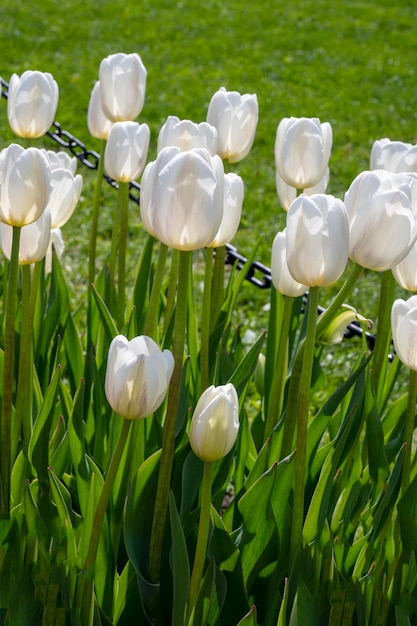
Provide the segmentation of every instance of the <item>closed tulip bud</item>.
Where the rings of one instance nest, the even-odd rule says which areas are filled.
[[[77,157],[70,157],[67,152],[61,151],[57,152],[50,150],[41,149],[41,152],[47,157],[50,167],[51,171],[58,169],[65,169],[71,172],[74,177],[76,172],[77,166]]]
[[[80,198],[83,181],[81,174],[74,177],[70,170],[57,168],[51,172],[51,180],[52,188],[48,204],[51,214],[52,223],[50,227],[54,229],[62,227],[71,217]]]
[[[164,124],[161,128],[158,137],[158,144],[157,148],[158,154],[164,147],[177,146],[181,151],[199,148],[207,149],[211,157],[217,153],[218,140],[216,128],[207,122],[197,124],[189,120],[180,120],[175,116],[169,116]]]
[[[384,271],[390,269],[401,261],[409,252],[417,237],[417,226],[415,212],[412,205],[413,201],[415,181],[412,175],[394,174],[381,170],[363,172],[355,178],[345,196],[344,201],[348,212],[350,227],[350,246],[349,255],[352,260],[365,268],[377,271]]]
[[[207,115],[207,122],[216,128],[218,133],[218,155],[232,163],[240,161],[249,153],[254,141],[258,119],[258,103],[256,94],[241,94],[235,91],[228,91],[222,86],[213,96],[209,104]]]
[[[21,228],[18,263],[21,265],[26,265],[38,262],[45,257],[49,245],[51,228],[51,214],[47,207],[37,220]],[[0,223],[0,229],[1,247],[6,258],[10,260],[11,256],[13,229],[9,224]]]
[[[309,288],[305,285],[300,283],[294,279],[288,268],[286,250],[286,228],[284,231],[277,233],[272,246],[271,271],[271,277],[275,289],[285,296],[296,297],[303,295]]]
[[[366,324],[368,330],[372,329],[373,325],[372,321],[362,316],[351,306],[343,304],[340,311],[332,320],[320,337],[321,343],[333,345],[334,344],[341,343],[350,324],[354,322],[359,322],[362,324]]]
[[[342,201],[330,195],[320,194],[309,196],[302,194],[291,204],[287,214],[286,241],[287,261],[289,270],[296,281],[311,287],[331,284],[337,280],[343,273],[347,264],[349,247],[349,224],[346,210]]]
[[[282,119],[277,128],[275,147],[275,165],[280,178],[287,184],[300,190],[312,187],[318,183],[325,175],[331,153],[332,141],[332,129],[330,123],[322,123],[316,118],[298,118],[292,117]]]
[[[139,336],[129,341],[123,335],[118,335],[112,341],[109,349],[105,383],[105,393],[110,406],[125,419],[139,419],[150,415],[156,411],[162,403],[166,395],[174,367],[174,359],[172,353],[168,350],[161,351],[160,347],[148,336]]]
[[[417,172],[417,146],[399,141],[391,141],[388,137],[374,142],[371,150],[370,161],[370,170],[385,170],[393,173],[408,172]]]
[[[139,124],[133,121],[129,122],[118,122],[113,125],[110,131],[107,142],[104,155],[104,166],[107,173],[113,179],[120,182],[130,182],[138,178],[144,169],[146,162],[150,139],[150,131],[147,124]]]
[[[109,56],[102,60],[99,70],[101,104],[105,116],[113,122],[135,120],[142,110],[144,104],[147,72],[139,55],[135,53],[131,54],[118,53]]]
[[[297,189],[283,181],[278,172],[276,172],[276,188],[279,201],[282,208],[286,211],[288,211],[289,207],[297,196]],[[325,193],[329,181],[330,171],[328,166],[324,175],[314,186],[306,188],[302,192],[308,195],[319,194]]]
[[[391,313],[391,320],[392,334],[395,351],[402,363],[412,370],[417,371],[417,296],[415,295],[406,300],[398,299],[393,302]]]
[[[20,77],[14,73],[9,81],[7,111],[9,123],[14,133],[20,137],[31,138],[39,137],[45,134],[53,123],[58,103],[59,92],[57,83],[49,73],[27,70]]]
[[[38,219],[45,209],[48,202],[51,189],[51,184],[50,180],[51,174],[47,158],[41,151],[35,148],[25,149],[16,144],[12,144],[0,152],[0,221],[13,226],[24,226]]]
[[[224,195],[223,214],[220,227],[215,237],[209,246],[213,248],[225,245],[233,239],[239,226],[242,208],[244,193],[244,183],[240,176],[233,173],[229,173],[224,176]]]
[[[92,90],[88,107],[87,120],[88,129],[91,135],[96,138],[102,140],[107,140],[111,128],[113,123],[104,113],[101,102],[100,85],[100,81],[97,81]]]
[[[216,155],[212,158],[206,150],[202,149],[183,151],[176,147],[163,148],[156,160],[146,166],[141,182],[140,208],[142,221],[146,230],[166,245],[179,250],[196,250],[209,245],[214,239],[220,227],[223,214],[224,196],[224,173],[222,160]]]
[[[397,264],[391,268],[392,273],[397,283],[404,289],[413,292],[417,292],[417,243],[416,241],[406,256]]]
[[[214,462],[226,456],[236,442],[239,426],[239,421],[238,417],[239,411],[238,398],[236,390],[232,383],[221,386],[211,386],[203,392],[195,408],[190,427],[190,442],[192,450],[202,460],[206,462]]]

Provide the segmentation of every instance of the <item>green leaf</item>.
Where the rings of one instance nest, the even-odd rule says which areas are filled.
[[[119,334],[115,321],[101,296],[93,284],[91,287],[94,298],[97,305],[101,320],[105,329],[108,340],[110,341]]]
[[[366,430],[366,436],[368,452],[368,456],[370,475],[377,485],[382,485],[389,475],[389,468],[384,447],[384,435],[380,418],[377,408],[376,399],[376,395],[374,391],[371,377],[368,377],[367,388],[365,398]]]
[[[46,392],[43,401],[39,414],[35,422],[29,444],[28,454],[29,460],[35,469],[39,479],[44,485],[49,483],[47,471],[48,461],[50,430],[60,378],[60,367],[58,367]]]
[[[257,626],[257,615],[256,606],[252,606],[250,612],[246,615],[238,622],[237,626]]]
[[[84,374],[84,355],[79,333],[71,313],[67,317],[64,331],[63,340],[67,360],[68,374],[71,381],[72,390],[77,389]]]
[[[265,337],[266,333],[262,332],[240,363],[230,378],[228,382],[234,385],[239,396],[241,394],[250,377],[252,376],[255,370]]]
[[[133,292],[133,303],[135,310],[137,328],[142,329],[146,296],[149,286],[149,280],[153,249],[156,239],[148,234],[143,245],[138,265]]]
[[[181,522],[178,513],[173,492],[171,491],[169,497],[169,513],[172,541],[172,562],[173,584],[173,598],[172,621],[172,626],[183,626],[186,607],[188,596],[190,580],[190,571],[188,557],[187,547]]]
[[[404,550],[408,551],[417,550],[417,476],[415,476],[399,501],[397,506],[398,510],[401,536]]]

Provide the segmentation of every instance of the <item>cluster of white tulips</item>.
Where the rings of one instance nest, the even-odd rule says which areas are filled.
[[[111,493],[115,482],[127,492],[130,469],[125,458],[137,442],[131,424],[153,419],[160,425],[161,440],[145,568],[150,585],[159,585],[167,521],[175,532],[176,510],[170,499],[178,433],[188,434],[178,449],[190,448],[203,465],[200,513],[193,565],[179,623],[193,624],[201,599],[211,522],[211,497],[216,464],[232,454],[240,433],[239,417],[245,393],[236,383],[262,366],[262,425],[257,432],[262,445],[277,434],[277,461],[291,463],[295,452],[287,562],[295,568],[301,546],[306,544],[306,477],[309,470],[309,403],[317,341],[330,344],[342,341],[345,326],[352,321],[370,323],[344,302],[363,269],[382,273],[386,296],[381,297],[379,328],[371,378],[375,396],[384,397],[384,373],[391,331],[397,356],[413,372],[417,372],[417,296],[391,303],[388,294],[394,278],[402,288],[417,293],[417,146],[385,139],[374,142],[370,158],[370,170],[357,175],[341,200],[327,193],[333,134],[331,125],[314,118],[285,118],[278,124],[275,143],[276,188],[280,205],[287,213],[285,230],[276,234],[272,246],[271,318],[265,358],[259,343],[225,381],[218,375],[235,295],[232,288],[225,295],[224,252],[239,228],[244,198],[244,182],[238,174],[224,170],[224,159],[233,165],[247,156],[253,146],[258,120],[257,96],[219,89],[209,103],[206,121],[197,123],[170,115],[158,133],[156,160],[146,163],[151,139],[149,125],[135,121],[144,109],[147,73],[139,55],[118,53],[103,59],[89,102],[88,127],[92,136],[102,142],[96,190],[100,189],[103,171],[118,183],[118,198],[114,218],[111,249],[107,263],[110,281],[100,294],[95,285],[89,295],[88,316],[93,319],[94,301],[104,322],[100,330],[96,321],[90,324],[85,352],[88,373],[94,372],[87,394],[99,421],[100,380],[109,406],[120,417],[117,443],[107,451],[111,458],[98,494],[93,486],[94,520],[83,548],[75,598],[83,598],[81,615],[90,624],[99,547],[108,509],[119,500]],[[40,279],[53,271],[53,248],[59,260],[65,247],[60,229],[72,216],[81,194],[83,178],[76,172],[76,159],[60,153],[12,144],[0,152],[0,244],[8,265],[0,442],[0,510],[7,518],[14,504],[10,479],[19,451],[30,461],[35,454],[32,436],[39,416],[30,395],[38,383],[33,360],[33,319]],[[50,74],[30,70],[10,80],[7,109],[10,126],[19,137],[30,139],[43,136],[53,124],[58,102],[58,86]],[[148,313],[138,336],[135,308],[126,298],[126,268],[129,183],[140,179],[140,218],[149,236],[147,246],[159,245],[158,262],[143,282]],[[204,292],[198,340],[193,333],[189,307],[192,252],[205,250]],[[417,375],[412,374],[405,444],[403,493],[412,481],[411,456]],[[256,483],[256,447],[246,420],[236,472],[255,471],[246,490]],[[308,292],[305,326],[291,360],[293,302]],[[339,281],[349,264],[352,270],[344,285],[322,315],[318,317],[319,289]],[[89,281],[98,285],[104,278],[96,276],[95,242],[99,221],[98,192],[93,207],[90,247]],[[113,334],[105,358],[105,377],[99,363],[92,368],[89,353],[101,353],[105,333]],[[164,281],[169,248],[175,305],[170,309],[172,293]],[[189,388],[195,407],[189,420],[183,414]],[[20,294],[22,333],[15,333]],[[246,539],[251,536],[250,526],[241,534]],[[77,450],[73,435],[69,446]]]

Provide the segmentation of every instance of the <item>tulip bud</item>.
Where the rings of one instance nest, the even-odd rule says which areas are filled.
[[[239,226],[242,208],[244,192],[244,185],[241,177],[233,173],[229,173],[224,175],[224,194],[223,215],[220,227],[215,237],[209,246],[213,248],[225,245],[233,239]]]
[[[302,284],[295,280],[289,271],[287,263],[286,246],[286,228],[284,231],[277,233],[272,246],[271,273],[272,281],[275,289],[285,296],[296,297],[303,295],[308,290],[307,286]]]
[[[372,321],[359,314],[353,307],[343,304],[341,308],[342,309],[332,320],[320,337],[320,341],[325,344],[333,345],[334,344],[341,343],[348,327],[352,322],[359,321],[359,322],[367,325],[368,330],[372,329],[373,325]]]
[[[140,208],[142,221],[146,230],[165,244],[179,250],[197,250],[210,244],[219,230],[223,214],[224,196],[224,173],[222,160],[216,155],[212,158],[206,150],[202,149],[183,151],[176,147],[167,147],[158,154],[156,161],[149,163],[145,169],[141,182]]]
[[[344,201],[349,216],[350,232],[350,246],[349,255],[352,260],[363,267],[377,271],[384,271],[399,263],[409,252],[417,237],[417,223],[412,204],[414,194],[415,180],[412,175],[394,174],[381,170],[363,172],[355,178],[345,195]]]
[[[39,137],[45,134],[53,123],[58,103],[58,86],[51,74],[27,70],[20,77],[14,73],[9,81],[7,111],[9,123],[14,133],[20,137],[33,138]]]
[[[26,265],[38,262],[45,257],[49,245],[51,228],[51,213],[47,207],[37,220],[21,228],[18,262],[21,265]],[[11,254],[13,231],[12,226],[4,223],[0,223],[0,238],[2,250],[6,258],[10,260]]]
[[[163,148],[170,146],[177,146],[181,151],[199,148],[206,149],[212,157],[217,153],[218,140],[216,128],[207,122],[203,122],[199,124],[194,123],[189,120],[180,120],[175,116],[169,116],[165,123],[161,128],[159,133],[157,150],[158,154]]]
[[[111,407],[125,419],[137,419],[145,417],[155,412],[162,403],[166,395],[174,367],[174,359],[172,353],[168,350],[161,351],[157,344],[148,336],[139,336],[129,341],[123,335],[118,335],[113,339],[109,349],[105,383],[105,390],[107,399]]]
[[[408,172],[417,172],[417,146],[399,141],[392,141],[387,138],[383,138],[374,142],[371,150],[370,161],[370,170],[385,170],[393,173]]]
[[[88,109],[87,118],[87,123],[90,134],[97,139],[107,140],[111,128],[114,123],[109,119],[108,119],[104,113],[101,102],[100,85],[100,81],[97,81],[95,84],[91,93]]]
[[[228,91],[222,86],[213,96],[209,104],[207,115],[207,122],[216,128],[218,133],[218,155],[232,163],[240,161],[249,153],[254,141],[258,119],[258,103],[256,94],[241,94],[235,91]]]
[[[51,180],[52,188],[48,204],[51,214],[52,223],[50,227],[54,229],[62,227],[71,217],[79,200],[81,193],[83,180],[80,174],[75,176],[67,169],[57,168],[51,172]]]
[[[266,358],[264,354],[260,352],[254,374],[254,381],[256,389],[258,393],[261,397],[264,397],[265,385],[265,370]]]
[[[392,306],[391,317],[392,334],[395,351],[402,363],[412,370],[417,371],[417,297],[415,294],[406,301],[399,299],[395,300]]]
[[[105,116],[113,122],[135,120],[142,110],[144,104],[147,72],[139,55],[135,53],[131,54],[118,53],[109,56],[102,60],[99,70],[101,104]]]
[[[110,177],[117,181],[124,182],[130,182],[139,177],[145,167],[150,139],[150,131],[147,124],[141,124],[131,121],[125,122],[116,122],[110,130],[105,150],[104,159],[104,166],[106,171]]]
[[[239,421],[238,417],[239,409],[237,392],[232,383],[217,387],[211,386],[203,392],[195,408],[190,427],[190,444],[195,454],[205,462],[214,462],[226,456],[233,446],[237,437],[239,426]]]
[[[48,202],[51,189],[50,179],[51,175],[48,160],[42,152],[35,148],[25,149],[16,144],[12,144],[0,152],[0,221],[13,226],[24,226],[38,219],[44,210]]]
[[[330,195],[320,194],[309,196],[302,194],[291,204],[287,214],[286,243],[286,250],[288,269],[295,280],[310,287],[330,284],[338,279],[344,271],[348,261],[349,239],[349,224],[346,210],[342,201]]]
[[[332,142],[332,129],[330,123],[322,123],[316,118],[296,118],[292,117],[282,119],[277,128],[275,147],[275,163],[278,174],[284,182],[300,190],[315,186],[326,173],[331,152]]]

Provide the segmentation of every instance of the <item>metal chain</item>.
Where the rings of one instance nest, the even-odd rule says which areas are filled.
[[[85,144],[70,133],[62,128],[58,122],[54,121],[52,127],[54,128],[45,134],[60,146],[66,149],[90,170],[98,169],[98,165],[100,156],[96,151],[88,149]],[[272,284],[271,269],[257,261],[253,261],[250,266],[245,277],[252,284],[261,289],[269,289]],[[240,254],[234,246],[227,244],[225,263],[229,265],[236,265],[237,269],[241,270],[247,262],[247,258]],[[137,182],[133,181],[129,183],[129,196],[132,201],[139,205],[140,193],[140,186]],[[346,339],[355,336],[361,337],[364,331],[358,323],[353,322],[349,325],[345,335]],[[0,77],[1,97],[8,98],[8,91],[9,85],[4,79]],[[375,342],[375,336],[366,331],[365,335],[369,348],[373,349]],[[109,185],[117,190],[118,186],[116,181],[104,173],[103,176]],[[304,304],[307,301],[308,293],[304,297]],[[319,308],[319,314],[325,309]]]

